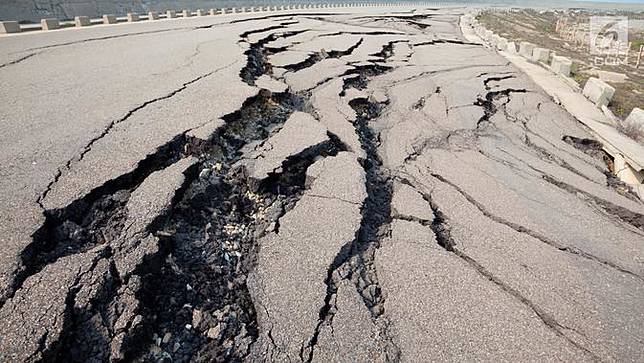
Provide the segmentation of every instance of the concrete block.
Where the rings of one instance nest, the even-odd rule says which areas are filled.
[[[117,23],[117,20],[115,15],[109,14],[105,14],[107,15],[103,15],[102,20],[103,20],[103,24],[113,24]]]
[[[151,11],[149,12],[148,13],[148,20],[158,20],[159,18],[159,16],[157,12]]]
[[[537,47],[533,50],[532,57],[532,61],[536,62],[540,62],[546,64],[550,63],[549,62],[550,54],[550,50],[549,49]]]
[[[217,10],[215,9],[209,9],[209,15],[213,16],[216,15],[217,15]]]
[[[139,15],[135,13],[127,13],[127,21],[130,22],[137,22],[141,19],[139,19]]]
[[[570,76],[572,64],[572,62],[569,58],[561,56],[556,56],[556,55],[552,57],[551,67],[552,71],[556,73],[567,77]]]
[[[173,10],[168,10],[166,13],[166,18],[168,19],[175,18],[176,16],[176,12]]]
[[[187,18],[192,16],[192,11],[188,10],[183,10],[182,12],[182,16],[183,18]]]
[[[500,37],[497,43],[497,49],[501,51],[506,51],[508,46],[508,42],[506,38]]]
[[[81,27],[88,26],[91,24],[90,19],[88,16],[76,16],[75,19],[75,26],[77,27]]]
[[[643,110],[639,108],[634,108],[626,119],[625,123],[638,127],[642,130],[644,130],[644,110]]]
[[[585,96],[599,107],[604,106],[608,106],[615,92],[615,89],[611,86],[597,78],[591,77],[587,81],[584,87],[583,92],[584,96]]]
[[[532,59],[532,54],[535,48],[535,45],[531,43],[525,41],[520,43],[519,48],[519,54],[524,57],[528,59]]]
[[[501,37],[499,35],[495,34],[494,34],[490,37],[489,41],[490,43],[493,47],[497,47],[499,42],[500,42]]]
[[[205,11],[201,9],[197,9],[196,12],[196,16],[203,16],[205,15]]]
[[[516,54],[517,52],[517,47],[515,42],[513,41],[509,41],[511,42],[507,42],[507,44],[506,51],[511,54]]]
[[[16,33],[21,32],[21,28],[19,22],[17,21],[1,21],[0,24],[0,33]]]
[[[60,24],[58,19],[54,18],[50,18],[46,19],[42,19],[41,22],[42,30],[53,30],[58,29],[60,28]]]

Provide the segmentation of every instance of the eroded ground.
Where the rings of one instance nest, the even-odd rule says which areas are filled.
[[[365,9],[214,17],[25,35],[1,40],[2,122],[0,241],[0,361],[122,361],[322,361],[535,360],[598,361],[644,360],[644,205],[609,175],[600,148],[573,118],[500,56],[461,37],[458,22],[462,9]]]

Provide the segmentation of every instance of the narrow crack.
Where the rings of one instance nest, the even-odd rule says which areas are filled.
[[[8,62],[9,63],[0,64],[0,68],[6,67],[12,65],[17,64],[28,59],[41,53],[42,52],[36,52],[24,56],[12,61]]]
[[[436,39],[430,41],[415,43],[411,45],[416,46],[434,45],[439,44],[448,44],[465,45],[478,46],[482,46],[481,44],[464,41],[455,39]]]
[[[389,174],[382,166],[382,162],[377,151],[379,137],[372,130],[368,123],[379,116],[385,104],[374,103],[362,98],[353,100],[348,103],[356,112],[357,116],[354,125],[366,157],[361,163],[365,171],[367,195],[361,210],[362,217],[360,227],[354,240],[344,245],[328,268],[325,280],[326,288],[326,295],[319,313],[319,320],[312,337],[302,345],[300,352],[301,361],[311,362],[322,326],[331,326],[337,309],[333,302],[337,291],[339,280],[346,279],[353,282],[365,305],[371,313],[373,321],[383,320],[380,324],[382,336],[388,340],[385,353],[391,358],[398,356],[398,349],[383,328],[387,326],[384,316],[384,300],[374,264],[375,254],[380,245],[380,241],[390,233],[392,184]]]
[[[324,49],[318,52],[313,53],[303,61],[297,63],[284,66],[283,68],[290,72],[296,72],[310,67],[316,64],[325,59],[335,59],[339,58],[343,56],[349,55],[363,43],[364,38],[360,38],[355,44],[343,51],[337,50],[327,52]]]
[[[53,187],[59,180],[63,173],[63,170],[70,170],[72,166],[72,163],[81,161],[91,150],[94,144],[105,137],[119,124],[126,121],[137,112],[154,103],[169,99],[185,90],[191,85],[203,79],[229,67],[236,63],[235,61],[220,68],[199,76],[184,83],[178,88],[165,95],[145,102],[126,112],[126,114],[121,118],[110,122],[103,130],[100,134],[90,140],[83,148],[83,149],[78,156],[67,161],[64,167],[58,169],[54,176],[54,178],[49,182],[44,191],[37,199],[37,203],[44,211],[45,209],[43,202],[44,200],[51,191]]]
[[[525,234],[563,252],[569,253],[606,266],[644,281],[644,277],[637,274],[612,262],[601,258],[572,246],[566,246],[549,238],[542,234],[493,214],[481,203],[479,202],[457,185],[440,175],[435,173],[430,173],[433,177],[450,186],[460,194],[471,204],[475,207],[485,216],[493,221],[504,225],[520,233]]]
[[[39,50],[55,48],[65,46],[98,41],[108,40],[133,36],[144,35],[177,31],[193,30],[197,28],[194,27],[184,27],[182,28],[164,29],[130,33],[113,35],[101,37],[84,39],[81,40],[62,43],[44,46],[26,49],[26,51]]]
[[[420,193],[429,205],[434,215],[434,219],[431,223],[431,228],[435,235],[438,244],[447,251],[453,254],[464,261],[478,273],[487,279],[528,308],[540,319],[543,324],[558,336],[564,339],[573,346],[586,354],[596,361],[600,360],[596,354],[564,334],[564,330],[573,330],[562,325],[535,303],[526,297],[519,291],[506,283],[489,271],[477,261],[458,248],[457,243],[452,236],[448,218],[431,196],[425,193]],[[431,175],[442,181],[436,174]],[[405,182],[413,186],[411,182],[406,180]]]
[[[551,184],[567,192],[577,196],[582,196],[587,202],[598,206],[608,214],[616,217],[620,220],[640,230],[644,231],[644,215],[632,211],[608,201],[595,196],[589,193],[562,181],[560,181],[549,175],[543,173],[542,178]]]

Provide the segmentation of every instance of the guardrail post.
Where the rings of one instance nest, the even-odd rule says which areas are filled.
[[[60,24],[58,19],[54,18],[48,18],[46,19],[42,19],[41,22],[42,30],[46,31],[51,30],[59,29],[60,28]]]
[[[138,22],[139,20],[139,15],[136,13],[127,13],[127,21],[130,22]]]
[[[91,25],[90,18],[87,16],[76,16],[75,19],[75,26],[78,27],[82,27]]]
[[[113,24],[117,23],[117,20],[115,15],[111,14],[106,14],[102,16],[103,24]]]

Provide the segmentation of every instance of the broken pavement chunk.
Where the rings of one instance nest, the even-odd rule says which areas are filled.
[[[251,181],[258,182],[268,177],[269,175],[278,171],[284,161],[293,156],[328,140],[327,130],[310,115],[303,112],[294,112],[285,123],[283,128],[261,145],[251,152],[239,163],[246,168],[248,177]]]
[[[313,360],[321,362],[385,362],[386,359],[379,330],[372,320],[369,311],[362,300],[355,287],[350,281],[344,280],[339,284],[335,299],[335,306],[336,312],[330,325],[323,325],[313,355]]]
[[[394,183],[394,190],[391,202],[393,217],[409,217],[416,218],[423,221],[432,221],[434,217],[433,213],[428,203],[419,192],[409,185],[401,183]]]
[[[364,182],[357,184],[355,180],[364,180],[364,173],[353,153],[344,152],[335,157],[329,157],[312,165],[309,170],[310,187],[294,208],[280,219],[279,234],[270,234],[259,241],[260,248],[256,270],[249,275],[248,285],[258,316],[259,338],[250,357],[259,359],[266,354],[274,360],[289,359],[298,360],[301,348],[308,345],[315,332],[319,319],[320,308],[324,305],[327,288],[325,281],[329,269],[342,247],[353,240],[360,226],[362,202],[366,196]],[[353,197],[347,187],[352,184],[358,193]],[[332,185],[343,187],[328,189]]]
[[[146,255],[154,254],[158,249],[156,237],[150,235],[148,229],[151,224],[170,209],[177,192],[184,184],[186,171],[196,163],[197,159],[189,156],[162,170],[153,173],[133,192],[126,206],[128,213],[123,231],[118,241],[114,243],[114,258],[117,269],[122,278],[129,275],[143,260]]]
[[[76,297],[87,296],[84,300],[88,301],[94,297],[92,293],[96,278],[107,273],[108,266],[102,254],[104,248],[100,247],[90,251],[64,257],[44,267],[42,271],[28,278],[24,283],[21,289],[17,291],[14,297],[7,301],[0,311],[0,361],[40,361],[46,351],[51,354],[64,331],[67,315],[73,311],[76,304]],[[80,310],[88,306],[78,306]]]
[[[284,82],[275,79],[268,75],[263,75],[255,80],[255,85],[260,88],[269,90],[273,93],[281,93],[287,91],[288,87]]]

